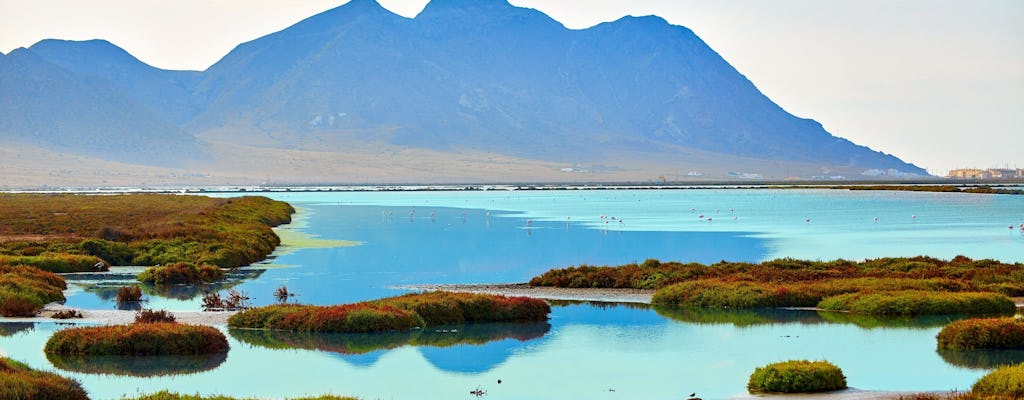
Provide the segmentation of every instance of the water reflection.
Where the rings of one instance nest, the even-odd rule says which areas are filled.
[[[17,334],[21,332],[31,332],[35,327],[35,323],[31,322],[4,322],[0,324],[0,337],[5,336],[11,336]]]
[[[548,322],[536,323],[496,323],[453,325],[400,332],[351,334],[335,333],[312,333],[266,330],[229,329],[229,334],[241,342],[256,346],[273,349],[300,349],[324,351],[341,355],[343,360],[357,366],[370,367],[388,350],[406,346],[416,346],[427,360],[442,370],[457,372],[482,372],[493,368],[506,360],[525,343],[545,336],[552,327]]]
[[[92,293],[101,305],[113,303],[116,308],[124,310],[137,310],[145,307],[150,308],[158,307],[162,303],[161,299],[188,301],[197,299],[205,293],[224,291],[233,288],[246,281],[258,278],[266,271],[261,268],[240,268],[232,270],[226,272],[224,279],[209,284],[187,285],[156,285],[138,282],[135,277],[145,268],[137,267],[114,267],[111,272],[103,273],[85,273],[64,275],[65,280],[72,286],[88,293]],[[148,301],[116,304],[117,291],[120,287],[139,285]],[[90,308],[96,305],[84,302],[81,296],[70,295],[75,298],[74,303],[76,307]]]
[[[831,323],[844,324],[851,324],[865,329],[886,328],[911,329],[930,329],[942,327],[954,321],[966,318],[977,317],[969,315],[933,315],[911,316],[881,316],[846,313],[823,311],[817,311],[821,318]]]
[[[1019,364],[1024,362],[1024,350],[1020,349],[989,349],[967,350],[952,350],[941,349],[936,350],[943,360],[951,365],[972,369],[985,370],[995,369],[1002,366]]]
[[[802,323],[792,317],[781,317],[772,323],[737,326],[718,316],[693,318],[702,322],[683,322],[667,318],[651,308],[635,305],[580,303],[553,307],[549,324],[515,325],[478,325],[379,335],[318,335],[255,331],[230,332],[231,355],[217,367],[192,374],[164,376],[124,376],[112,371],[61,372],[80,381],[94,399],[108,399],[165,389],[190,393],[282,398],[304,394],[342,393],[363,398],[461,398],[480,384],[491,400],[591,398],[680,398],[696,390],[704,398],[729,398],[746,394],[745,382],[755,367],[790,358],[826,359],[843,368],[852,387],[868,390],[944,391],[967,388],[985,372],[949,364],[935,350],[936,329],[865,329],[849,323]],[[46,340],[62,325],[42,321],[16,335],[0,336],[0,351],[37,369],[53,369],[58,361],[48,359],[43,351]]]
[[[704,325],[727,324],[739,327],[796,323],[808,325],[831,324],[852,325],[865,329],[887,328],[910,329],[931,329],[945,326],[953,321],[971,317],[967,315],[886,316],[881,316],[812,310],[775,308],[771,309],[713,309],[687,308],[657,305],[652,307],[659,315],[676,321]]]
[[[924,315],[916,316],[894,315],[870,315],[814,310],[787,309],[783,308],[749,309],[741,310],[688,308],[668,306],[651,306],[657,314],[676,321],[700,324],[730,324],[736,326],[747,326],[796,323],[807,324],[849,324],[866,329],[883,328],[918,329],[929,329],[943,326],[958,319],[970,318],[970,315]]]
[[[654,306],[653,309],[660,315],[676,321],[698,324],[729,324],[739,327],[760,325],[797,323],[804,324],[821,324],[826,322],[823,318],[813,311],[785,309],[721,309],[687,308],[668,306]]]
[[[227,358],[228,352],[215,354],[182,356],[66,356],[51,354],[47,354],[47,359],[57,368],[61,370],[91,374],[99,374],[140,377],[156,377],[160,376],[193,374],[212,370],[220,366]]]

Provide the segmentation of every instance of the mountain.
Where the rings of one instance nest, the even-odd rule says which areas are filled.
[[[151,111],[159,113],[161,117],[174,124],[184,123],[199,112],[200,104],[194,101],[190,90],[201,77],[201,73],[194,71],[172,71],[155,68],[142,62],[124,50],[105,40],[71,41],[49,39],[38,42],[29,48],[32,52],[45,60],[62,68],[83,77],[103,79],[120,89]]]
[[[927,176],[923,169],[827,133],[818,122],[793,116],[774,103],[689,29],[671,24],[656,16],[629,17],[580,30],[571,30],[537,10],[512,6],[505,0],[431,0],[414,19],[393,14],[373,0],[353,0],[287,28],[240,45],[204,72],[153,69],[107,41],[74,42],[47,40],[19,52],[34,55],[36,65],[2,72],[4,98],[31,98],[18,111],[26,121],[7,131],[56,143],[56,136],[83,113],[63,113],[65,120],[42,119],[61,97],[86,97],[98,115],[117,132],[187,142],[186,147],[162,146],[169,156],[194,161],[193,153],[210,152],[212,159],[202,165],[207,171],[245,172],[287,181],[314,179],[350,182],[402,181],[399,170],[410,180],[488,180],[484,171],[508,170],[489,180],[631,180],[700,172],[705,179],[727,178],[732,170],[770,178],[838,174],[856,177],[868,170]],[[61,86],[49,95],[16,88],[21,76],[45,76]],[[334,164],[357,159],[371,164],[357,174],[334,169]],[[418,174],[394,167],[411,154],[425,172]],[[263,161],[243,171],[237,170],[254,153]],[[590,176],[564,175],[568,172],[590,172]],[[101,134],[89,129],[82,137]],[[5,65],[14,54],[0,58]]]
[[[201,157],[202,149],[197,140],[177,126],[166,121],[146,107],[125,94],[109,81],[77,75],[45,60],[30,50],[21,48],[14,51],[0,59],[0,122],[0,141],[11,144],[28,145],[70,153],[94,156],[103,159],[162,166],[182,165],[181,154],[188,154],[194,158]]]

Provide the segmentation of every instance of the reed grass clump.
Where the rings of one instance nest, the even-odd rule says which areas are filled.
[[[57,319],[79,319],[84,318],[82,314],[79,310],[69,309],[61,310],[54,313],[50,318]]]
[[[983,398],[990,398],[986,396],[993,396],[1000,399],[1017,399],[1024,398],[1024,364],[1001,367],[985,375],[981,378],[972,386],[971,393],[976,396],[985,396]]]
[[[157,285],[191,284],[202,283],[210,283],[223,278],[224,272],[218,267],[206,264],[198,265],[186,262],[179,262],[166,265],[152,267],[148,268],[138,275],[137,279],[141,282]]]
[[[754,393],[813,393],[847,389],[846,379],[840,368],[826,361],[791,360],[787,361],[769,364],[763,367],[757,367],[750,377],[747,387],[749,392]]]
[[[134,322],[137,323],[172,323],[176,322],[176,317],[171,313],[165,310],[157,310],[143,309],[136,312]]]
[[[64,279],[53,273],[28,266],[6,266],[0,265],[0,315],[7,317],[29,317],[37,315],[49,302],[64,302],[63,290],[67,288]]]
[[[69,328],[55,332],[47,342],[44,349],[47,354],[70,355],[193,355],[219,353],[228,351],[228,343],[223,333],[213,327],[166,323],[144,323],[140,324]]]
[[[873,292],[851,293],[824,298],[816,307],[832,311],[844,311],[861,314],[880,315],[928,315],[951,314],[980,315],[1011,314],[1015,312],[1016,307],[1013,301],[1000,293],[970,293],[911,291],[901,291],[897,292]]]
[[[116,294],[116,299],[118,303],[136,302],[141,301],[142,297],[142,292],[141,288],[137,285],[119,287]]]
[[[51,373],[33,370],[24,364],[4,357],[0,357],[0,399],[11,400],[88,400],[87,394],[77,381]]]
[[[1024,321],[1011,317],[1003,318],[976,318],[959,320],[946,325],[937,336],[938,348],[949,350],[998,349],[1024,349]]]

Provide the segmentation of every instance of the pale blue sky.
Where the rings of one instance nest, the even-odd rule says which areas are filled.
[[[584,28],[627,15],[659,15],[671,23],[689,27],[778,104],[797,116],[819,120],[832,134],[893,154],[941,175],[954,167],[1024,167],[1024,22],[1024,0],[666,0],[510,0],[517,6],[537,8],[571,28]],[[117,44],[151,65],[172,69],[205,69],[241,42],[280,30],[310,15],[343,4],[345,0],[33,0],[0,0],[0,53],[27,46],[45,38],[80,39],[103,38]],[[379,0],[384,7],[411,18],[423,8],[427,0]]]

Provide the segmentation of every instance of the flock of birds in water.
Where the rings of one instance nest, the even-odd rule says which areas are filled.
[[[479,385],[474,389],[468,392],[471,394],[479,398],[485,396],[487,393],[487,391],[482,389]],[[696,396],[696,391],[687,396],[686,400],[702,400],[701,398]],[[608,388],[607,391],[610,392],[615,392],[615,388]],[[498,379],[496,384],[501,384],[503,380]]]
[[[600,215],[598,220],[604,223],[604,230],[607,231],[612,225],[617,225],[621,228],[625,226],[624,219],[606,215]],[[697,218],[702,221],[713,222],[714,216],[701,213],[697,213],[697,208],[690,208],[690,214],[697,214]],[[381,211],[383,222],[394,222],[394,211]],[[1007,227],[1010,231],[1019,230],[1020,234],[1024,236],[1024,223],[1021,223],[1017,226],[1011,224]],[[534,227],[532,219],[526,219],[524,228],[531,234]],[[408,212],[409,222],[414,222],[416,210],[414,208]],[[733,221],[737,221],[738,217],[735,212],[735,209],[729,208],[729,215]],[[565,226],[568,231],[572,221],[572,216],[567,217]],[[431,222],[436,222],[437,216],[435,212],[431,212],[429,216]],[[467,212],[461,212],[461,220],[464,224],[467,220]],[[487,211],[485,215],[488,226],[490,225],[491,212]],[[915,222],[919,219],[916,214],[912,214],[910,219]],[[805,218],[804,223],[812,223],[812,218]],[[877,224],[879,221],[879,217],[875,216],[872,221]],[[716,209],[714,214],[720,214],[721,209]]]

